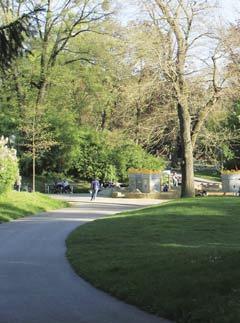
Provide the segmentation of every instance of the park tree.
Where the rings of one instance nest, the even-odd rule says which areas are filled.
[[[97,32],[95,29],[98,22],[105,19],[109,14],[107,11],[107,1],[101,1],[84,0],[80,1],[63,1],[57,4],[56,1],[49,0],[45,3],[40,1],[40,5],[44,5],[45,11],[33,11],[33,15],[35,20],[35,38],[29,46],[32,53],[31,57],[21,61],[12,69],[12,77],[15,84],[16,93],[22,113],[21,117],[23,118],[28,115],[27,120],[23,120],[21,124],[31,123],[33,129],[27,133],[32,133],[32,147],[35,147],[35,139],[38,133],[41,121],[44,120],[42,128],[47,129],[46,120],[43,116],[49,106],[47,103],[49,91],[52,85],[51,80],[57,66],[82,61],[86,53],[80,51],[76,51],[71,48],[71,43],[76,39],[85,33],[93,32]],[[11,12],[18,18],[23,10],[27,7],[32,11],[39,2],[26,0],[21,2],[15,1],[3,3],[2,7],[3,15],[7,12]],[[35,162],[36,158],[35,149],[31,149],[33,164],[33,191],[35,188]],[[45,138],[48,143],[52,142],[52,138]],[[45,147],[48,151],[49,146],[44,144],[41,148]],[[31,128],[24,126],[25,130]]]
[[[38,115],[41,108],[39,108],[45,104],[46,95],[50,84],[50,77],[53,70],[59,57],[64,52],[68,52],[72,54],[71,62],[80,61],[82,60],[82,52],[75,52],[71,50],[71,41],[75,38],[84,33],[94,31],[94,23],[103,19],[108,15],[105,11],[104,3],[101,1],[96,2],[87,0],[76,2],[65,0],[60,5],[51,0],[48,0],[46,4],[46,13],[40,17],[36,17],[38,21],[43,21],[38,25],[40,58],[38,75],[33,84],[36,90],[36,96],[35,100],[36,108],[36,115]],[[33,175],[35,174],[34,163],[33,164]],[[33,162],[35,158],[33,155]]]
[[[13,60],[25,53],[29,52],[26,46],[26,40],[34,35],[35,29],[34,25],[31,21],[36,14],[43,11],[38,5],[34,6],[30,12],[22,14],[20,10],[20,4],[17,8],[18,12],[17,18],[14,17],[9,9],[8,3],[1,1],[0,3],[2,12],[5,16],[6,24],[0,26],[0,43],[1,47],[0,52],[0,64],[3,74],[5,74],[5,70],[14,65]],[[12,177],[3,180],[3,184],[5,181],[7,186],[11,185],[11,180],[13,181],[17,178],[12,175]],[[6,172],[6,176],[9,176],[10,171],[7,168]],[[11,172],[15,173],[15,170]],[[14,1],[12,5],[14,6]]]
[[[36,166],[36,160],[38,160],[42,153],[46,152],[53,146],[57,143],[53,138],[53,134],[50,130],[50,127],[44,115],[38,112],[37,114],[34,106],[32,109],[28,110],[25,109],[25,113],[27,113],[27,117],[19,124],[19,128],[20,132],[24,139],[23,142],[22,147],[24,147],[26,157],[30,157],[32,161],[32,169],[33,173],[32,180],[32,187],[33,193],[35,190],[35,184],[36,186],[35,180],[36,172],[35,174]]]
[[[180,132],[181,152],[182,188],[182,197],[189,197],[194,196],[193,154],[197,139],[207,117],[214,108],[220,97],[222,84],[219,81],[217,66],[218,54],[216,37],[212,28],[208,28],[204,15],[209,15],[209,10],[213,8],[208,1],[162,0],[151,0],[144,3],[152,23],[158,34],[155,48],[158,52],[161,64],[159,73],[172,84],[174,91],[173,98],[175,102],[178,115],[179,128]],[[193,95],[191,87],[191,81],[195,75],[195,81],[201,82],[204,95],[194,110],[191,99]],[[205,39],[211,39],[211,43],[215,45],[210,50],[208,41],[205,42],[209,48],[205,49],[197,47],[198,43],[203,47]],[[193,57],[200,57],[198,65],[193,63]],[[209,67],[204,66],[203,73],[200,71],[203,67],[200,63],[201,61]],[[210,60],[206,56],[206,49],[210,54]]]
[[[240,99],[239,95],[240,83],[240,70],[239,66],[240,58],[239,52],[240,48],[240,39],[239,35],[240,27],[239,21],[237,21],[229,25],[222,32],[222,44],[224,55],[225,53],[226,61],[224,68],[227,76],[228,82],[228,86],[225,91],[225,96],[228,101],[229,112],[226,117],[223,123],[227,132],[231,134],[228,141],[225,145],[228,152],[229,150],[229,158],[225,159],[225,167],[230,168],[239,169],[240,165],[240,104],[239,106]]]
[[[123,63],[123,58],[125,50],[121,38],[121,28],[118,23],[109,18],[96,26],[98,33],[85,33],[71,43],[72,48],[75,52],[80,51],[83,53],[81,62],[73,62],[70,67],[73,78],[71,84],[72,89],[70,91],[72,96],[73,108],[77,118],[79,126],[83,124],[95,127],[97,129],[101,130],[113,128],[114,120],[114,112],[118,98],[119,92],[124,72],[123,71],[125,67]],[[70,57],[67,58],[71,61]],[[68,69],[69,64],[67,63]]]
[[[9,7],[9,3],[4,1],[0,1],[1,15],[2,21],[4,22],[0,27],[0,46],[1,44],[0,53],[0,66],[3,71],[11,66],[13,60],[22,55],[28,51],[26,44],[28,38],[33,36],[36,30],[33,21],[33,17],[38,13],[43,11],[43,8],[38,5],[34,6],[30,12],[21,13],[18,5],[18,13],[17,17],[15,17]]]
[[[148,151],[156,155],[164,155],[168,157],[172,152],[178,131],[178,127],[176,121],[176,113],[173,98],[173,91],[171,83],[159,76],[158,68],[159,70],[158,56],[155,50],[157,34],[150,24],[145,22],[135,22],[128,25],[124,32],[123,37],[127,60],[123,61],[127,69],[122,78],[119,88],[119,93],[118,108],[114,110],[114,115],[116,127],[120,128],[137,143],[143,147]]]
[[[170,156],[175,160],[181,153],[183,181],[182,197],[194,195],[193,176],[193,154],[198,158],[208,157],[214,160],[214,147],[219,144],[227,154],[226,144],[232,133],[227,131],[229,126],[223,120],[227,114],[224,110],[231,106],[231,99],[238,103],[237,90],[233,96],[222,87],[217,62],[220,57],[218,41],[213,30],[208,28],[205,20],[199,20],[202,14],[208,15],[211,8],[205,1],[163,0],[141,1],[147,10],[140,20],[121,26],[108,12],[109,8],[106,1],[65,1],[58,3],[50,0],[45,3],[45,11],[34,13],[33,25],[36,30],[34,38],[24,44],[25,48],[30,51],[32,55],[23,55],[13,62],[0,75],[2,84],[1,93],[0,127],[9,136],[13,133],[16,137],[16,143],[26,175],[31,172],[27,162],[30,155],[33,163],[32,172],[34,178],[35,170],[40,174],[43,170],[61,172],[84,173],[84,159],[79,151],[79,147],[85,150],[88,158],[86,138],[92,138],[89,133],[99,134],[100,146],[107,143],[100,136],[109,130],[119,138],[131,138],[131,144],[125,146],[104,148],[100,158],[103,162],[107,151],[106,165],[110,165],[106,172],[122,179],[126,177],[126,165],[132,164],[131,150],[143,160],[139,145],[152,154]],[[26,7],[33,9],[38,1],[0,1],[1,6],[0,11],[3,17],[12,16],[16,20],[20,18]],[[220,105],[220,98],[223,92],[227,104]],[[229,65],[224,71],[227,77],[233,67]],[[231,81],[237,89],[237,73]],[[206,118],[216,107],[220,111],[214,110],[214,118]],[[216,136],[216,132],[222,130],[224,137]],[[129,156],[129,160],[122,157],[125,153]],[[98,165],[96,164],[91,174],[95,172]],[[140,167],[138,163],[134,160],[135,166]],[[222,67],[225,61],[221,58]],[[152,164],[148,159],[148,166]],[[211,41],[211,50],[208,48]]]

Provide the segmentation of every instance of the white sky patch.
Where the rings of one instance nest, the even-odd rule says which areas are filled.
[[[216,15],[220,17],[219,18],[220,20],[225,22],[226,23],[233,22],[237,20],[240,20],[240,0],[218,0],[219,5],[219,9],[217,10],[216,11]],[[136,4],[137,0],[127,0],[119,2],[121,8],[119,14],[119,18],[123,24],[127,24],[129,21],[133,20],[138,19],[140,15],[140,11]]]
[[[233,22],[239,19],[240,19],[240,0],[220,0],[219,3],[220,7],[219,12],[220,16],[227,22]]]

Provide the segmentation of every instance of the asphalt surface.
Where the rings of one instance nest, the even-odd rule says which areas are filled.
[[[72,208],[55,211],[21,219],[0,225],[0,323],[166,323],[170,321],[155,317],[122,302],[94,288],[74,273],[65,256],[66,251],[65,240],[69,233],[78,226],[97,218],[126,210],[139,208],[145,205],[156,203],[156,201],[110,199],[100,198],[95,202],[90,202],[88,197],[71,197],[75,204]]]

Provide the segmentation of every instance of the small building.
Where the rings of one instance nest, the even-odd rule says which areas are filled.
[[[222,179],[222,188],[223,192],[232,192],[239,193],[240,191],[240,171],[235,171],[237,172],[231,171],[227,172],[226,170],[226,173],[222,173],[221,177]]]
[[[130,192],[134,192],[138,190],[143,193],[161,192],[161,173],[160,171],[145,169],[129,169],[128,173],[129,179],[129,190]]]

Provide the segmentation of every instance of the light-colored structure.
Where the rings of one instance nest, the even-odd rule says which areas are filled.
[[[161,199],[165,199],[180,198],[180,190],[176,186],[173,190],[172,183],[171,171],[162,171],[164,172],[159,171],[144,169],[129,169],[129,184],[128,191],[125,192],[124,197],[129,198],[138,198]],[[168,186],[168,191],[163,191],[163,186],[164,184]]]
[[[221,175],[222,179],[222,188],[223,192],[230,192],[239,193],[240,191],[240,172],[236,172],[236,173],[223,174]]]
[[[130,169],[129,172],[129,191],[132,192],[140,191],[141,193],[145,193],[160,192],[161,190],[161,175],[160,171],[149,170],[145,169]]]

